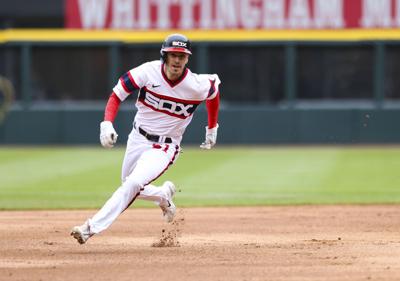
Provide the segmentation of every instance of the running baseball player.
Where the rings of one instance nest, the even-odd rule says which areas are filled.
[[[219,94],[220,78],[215,74],[194,74],[186,67],[191,53],[191,42],[182,34],[172,34],[165,39],[160,50],[161,59],[145,63],[128,71],[119,80],[108,100],[105,110],[104,121],[100,123],[100,141],[103,147],[112,148],[116,142],[118,135],[112,126],[120,105],[129,95],[137,94],[136,106],[137,110],[133,123],[133,128],[128,138],[127,145],[122,167],[122,184],[98,212],[82,225],[73,227],[71,234],[80,244],[84,244],[90,237],[108,228],[117,218],[124,211],[137,199],[153,201],[161,208],[164,219],[168,222],[173,222],[176,210],[173,200],[176,189],[172,182],[166,180],[161,187],[150,184],[165,172],[177,159],[180,153],[180,143],[185,130],[191,121],[194,113],[199,104],[205,101],[208,114],[208,124],[206,128],[205,141],[199,146],[203,149],[211,149],[216,143],[218,126]]]

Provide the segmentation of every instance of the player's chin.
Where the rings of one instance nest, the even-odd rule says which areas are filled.
[[[173,68],[173,72],[176,74],[182,74],[183,73],[183,69],[179,68]]]

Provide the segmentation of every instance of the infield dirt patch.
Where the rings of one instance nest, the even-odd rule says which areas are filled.
[[[175,224],[168,225],[162,221],[160,209],[136,209],[132,207],[127,211],[107,230],[101,234],[93,237],[84,245],[80,245],[68,234],[72,226],[83,223],[95,211],[66,211],[0,212],[0,280],[97,280],[166,280],[170,281],[213,280],[352,280],[400,280],[400,206],[309,206],[287,207],[211,208],[196,208],[180,209]]]

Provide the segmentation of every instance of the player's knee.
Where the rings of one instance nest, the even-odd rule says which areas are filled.
[[[141,188],[142,190],[143,184],[134,177],[130,177],[127,177],[122,186],[123,190],[124,190],[127,192],[135,194],[139,192],[140,192]]]

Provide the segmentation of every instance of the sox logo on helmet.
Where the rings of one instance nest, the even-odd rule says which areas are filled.
[[[192,54],[191,49],[191,43],[188,38],[181,34],[173,34],[169,36],[168,36],[163,43],[160,52],[162,62],[163,61],[165,61],[167,52],[180,52],[185,53],[190,55]]]

